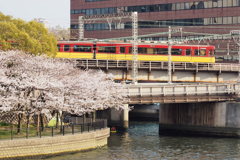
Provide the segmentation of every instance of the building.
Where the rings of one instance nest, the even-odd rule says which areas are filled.
[[[145,35],[154,34],[153,36],[141,37],[145,40],[167,40],[167,34],[155,34],[156,33],[166,33],[168,30],[167,26],[182,26],[184,33],[182,38],[200,37],[207,36],[214,34],[229,34],[231,30],[240,29],[240,0],[71,0],[71,35],[72,39],[78,39],[78,17],[82,15],[120,14],[119,13],[138,11],[139,19],[139,35]],[[115,21],[111,23],[105,21],[85,24],[85,38],[95,38],[102,39],[131,36],[132,32],[131,27],[131,19],[127,20],[123,20],[119,19],[119,21]],[[202,41],[200,40],[191,43],[202,43],[215,44],[218,49],[218,55],[225,55],[230,53],[230,55],[236,55],[237,51],[236,44],[232,41],[224,37],[217,40],[206,40]],[[173,34],[173,38],[180,38],[180,34]]]

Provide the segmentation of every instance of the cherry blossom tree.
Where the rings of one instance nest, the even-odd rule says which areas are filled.
[[[49,58],[41,56],[28,55],[18,51],[0,52],[0,112],[8,113],[9,112],[13,112],[19,115],[26,115],[28,124],[29,124],[29,118],[35,115],[39,116],[42,114],[49,118],[51,118],[53,111],[62,112],[66,112],[71,114],[80,115],[98,110],[101,110],[109,108],[123,109],[126,100],[124,87],[120,84],[114,83],[113,77],[100,71],[83,71],[74,67],[74,61],[70,60]]]

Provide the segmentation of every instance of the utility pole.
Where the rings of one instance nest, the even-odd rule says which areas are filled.
[[[78,40],[80,41],[84,39],[84,23],[83,16],[79,16],[79,35]]]
[[[168,83],[171,84],[172,82],[172,58],[171,53],[172,47],[171,34],[172,30],[171,26],[169,26],[168,33]]]
[[[238,46],[238,63],[240,67],[240,30],[232,30],[230,33],[234,41]],[[238,83],[240,83],[240,69],[238,72]]]
[[[171,84],[172,82],[172,53],[171,55],[172,49],[172,45],[174,44],[172,40],[172,37],[171,36],[173,32],[180,32],[181,34],[181,41],[182,39],[182,28],[178,28],[177,26],[177,28],[173,28],[170,26],[169,25],[168,34],[168,83]]]
[[[84,38],[84,24],[87,23],[91,23],[95,21],[107,21],[110,27],[113,21],[118,21],[122,19],[131,19],[132,21],[132,83],[135,84],[137,83],[138,75],[138,13],[136,12],[128,13],[127,11],[126,13],[110,14],[97,15],[85,16],[79,16],[79,35],[78,39],[81,40],[85,39]],[[111,27],[110,28],[111,30]]]
[[[132,63],[133,61],[132,68],[132,77],[133,75],[132,82],[133,84],[137,84],[138,74],[138,13],[136,12],[132,12],[132,36],[133,40],[132,45],[132,55],[133,53],[132,57],[133,59]]]

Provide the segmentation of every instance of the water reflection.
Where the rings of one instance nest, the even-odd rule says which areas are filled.
[[[84,152],[48,158],[48,160],[113,160],[240,160],[240,140],[238,139],[221,138],[189,137],[176,137],[158,136],[158,124],[153,122],[131,122],[128,132],[122,133],[115,133],[110,136],[108,146],[87,152]]]

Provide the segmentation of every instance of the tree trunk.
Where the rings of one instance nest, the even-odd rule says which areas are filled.
[[[40,116],[38,112],[37,117],[37,129],[36,127],[37,131],[37,135],[39,135],[40,128],[39,130],[40,126]]]
[[[42,132],[44,129],[44,120],[43,119],[44,117],[41,113],[40,115],[40,122],[41,126],[40,124],[41,130]]]
[[[95,122],[96,120],[96,111],[93,111],[92,114],[92,122]]]
[[[18,119],[17,129],[17,133],[18,135],[21,131],[21,127],[22,115],[23,117],[22,113],[21,113],[17,115]]]
[[[27,119],[27,128],[29,128],[30,118],[30,114],[28,112]]]
[[[27,113],[27,121],[26,132],[26,136],[28,139],[29,135],[29,129],[30,119],[30,115],[31,114]]]
[[[59,126],[59,112],[57,110],[56,121],[56,128],[60,127]]]
[[[60,126],[61,124],[60,128],[60,132],[62,132],[63,126],[63,113],[61,113],[60,118]]]

